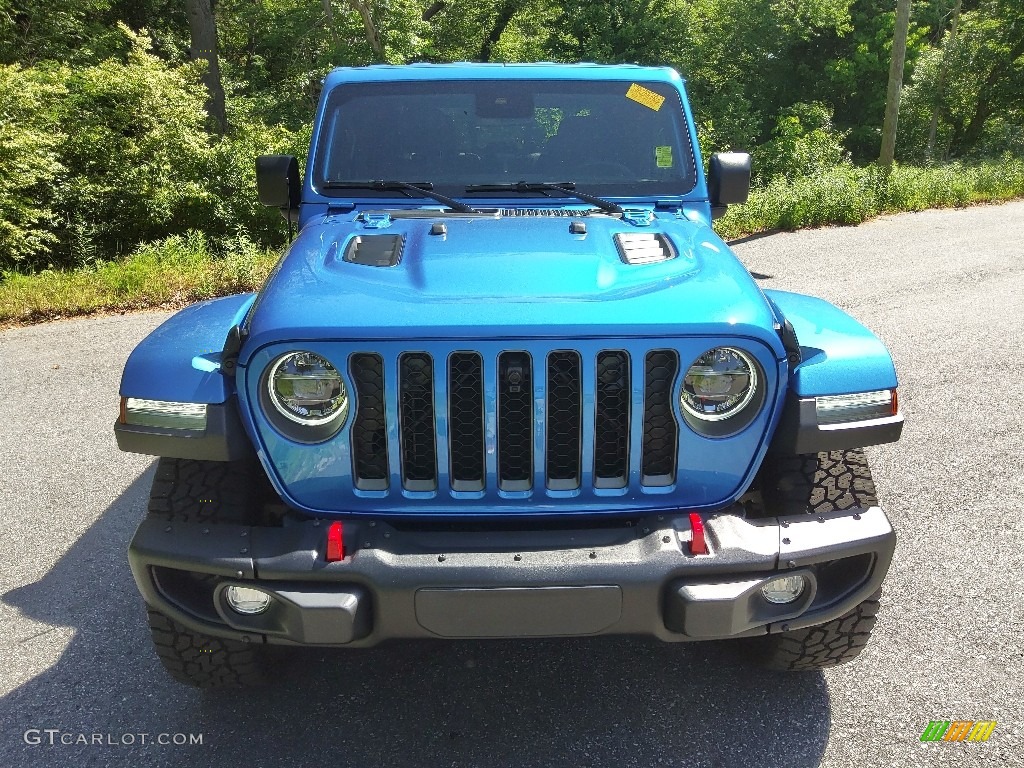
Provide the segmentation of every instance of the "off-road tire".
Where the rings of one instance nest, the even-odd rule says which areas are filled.
[[[221,462],[160,457],[152,487],[148,510],[149,515],[170,522],[196,522],[216,524],[265,524],[264,503],[270,498],[276,499],[266,477],[254,455],[241,461]],[[148,621],[155,651],[171,676],[182,683],[199,688],[235,687],[257,685],[263,681],[266,649],[261,645],[216,637],[191,630],[157,610],[148,607]],[[209,582],[211,590],[217,578],[194,574],[196,582]]]
[[[876,620],[881,593],[880,589],[842,616],[828,623],[803,629],[755,638],[756,644],[755,655],[760,664],[770,669],[786,671],[813,671],[827,668],[850,662],[859,655],[868,641]]]
[[[261,685],[265,680],[265,650],[260,646],[194,632],[154,609],[148,609],[148,621],[155,650],[164,667],[175,680],[184,684],[203,689],[239,687]]]
[[[229,462],[207,461],[161,457],[158,463],[151,491],[148,509],[149,514],[171,522],[199,522],[249,524],[259,523],[261,507],[269,487],[267,479],[255,457]]]
[[[811,454],[784,456],[767,459],[761,473],[761,491],[767,513],[771,515],[818,514],[825,512],[877,505],[876,491],[867,459],[861,449],[841,450]]]
[[[770,515],[820,514],[825,512],[877,505],[876,490],[866,458],[861,450],[841,450],[814,454],[778,457],[762,469],[761,489],[766,511]],[[821,625],[754,638],[747,646],[759,663],[766,668],[787,671],[810,671],[824,669],[851,661],[857,657],[867,643],[876,620],[881,593],[880,589],[843,616]]]

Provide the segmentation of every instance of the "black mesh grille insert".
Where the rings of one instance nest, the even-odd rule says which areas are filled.
[[[353,354],[350,359],[350,371],[355,388],[357,405],[351,432],[354,481],[357,488],[364,490],[383,490],[388,488],[388,460],[384,390],[383,360],[378,354]]]
[[[532,486],[532,444],[534,428],[533,420],[532,363],[529,354],[525,352],[504,352],[498,358],[498,463],[499,487],[505,490],[529,490]]]
[[[641,472],[643,484],[650,486],[670,486],[675,480],[676,449],[678,438],[678,428],[672,406],[672,386],[678,370],[678,354],[671,350],[652,350],[645,358],[644,416]]]
[[[474,352],[456,352],[449,357],[449,428],[451,475],[452,488],[457,491],[477,491],[485,488],[483,375],[481,355]]]
[[[399,359],[399,411],[403,485],[407,490],[420,491],[431,491],[437,488],[437,468],[433,395],[433,367],[431,357],[425,353],[404,353]]]
[[[596,405],[595,436],[595,486],[601,488],[621,488],[626,486],[628,477],[628,461],[630,410],[630,392],[629,355],[624,351],[607,351],[598,353],[595,401]]]
[[[572,351],[558,351],[548,354],[547,375],[546,473],[548,488],[556,490],[570,490],[580,486],[581,408],[581,365],[579,353]]]

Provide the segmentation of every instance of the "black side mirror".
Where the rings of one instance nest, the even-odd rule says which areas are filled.
[[[289,155],[264,155],[256,158],[256,175],[258,198],[263,205],[281,209],[284,216],[291,219],[293,212],[297,212],[301,198],[301,184],[297,159]]]
[[[708,182],[708,188],[712,211],[712,217],[716,219],[724,215],[728,205],[744,203],[748,199],[751,179],[751,159],[748,153],[735,152],[715,153],[710,160]]]

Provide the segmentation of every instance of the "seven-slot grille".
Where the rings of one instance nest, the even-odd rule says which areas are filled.
[[[517,350],[502,351],[489,361],[478,351],[455,351],[443,358],[419,350],[398,354],[390,390],[385,381],[386,361],[377,353],[350,354],[348,365],[357,397],[350,439],[355,488],[365,491],[392,491],[389,470],[388,423],[398,423],[397,449],[401,487],[406,491],[432,493],[439,489],[439,463],[446,459],[451,492],[478,494],[495,487],[503,492],[534,493],[541,482],[548,492],[576,493],[587,478],[594,489],[626,489],[629,485],[631,457],[639,460],[641,486],[664,487],[674,484],[679,425],[672,405],[679,365],[675,350],[652,349],[635,359],[625,350],[602,350],[588,361],[576,350],[554,349],[539,355]],[[642,401],[634,402],[633,388],[642,389]]]

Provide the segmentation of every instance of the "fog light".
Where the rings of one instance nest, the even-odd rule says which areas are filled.
[[[795,601],[804,591],[806,584],[806,579],[802,576],[786,576],[775,579],[762,586],[762,593],[766,600],[775,604],[786,604]]]
[[[225,597],[229,606],[238,613],[245,615],[253,615],[261,613],[267,609],[271,601],[271,596],[267,593],[260,590],[247,587],[228,586],[225,592]]]

